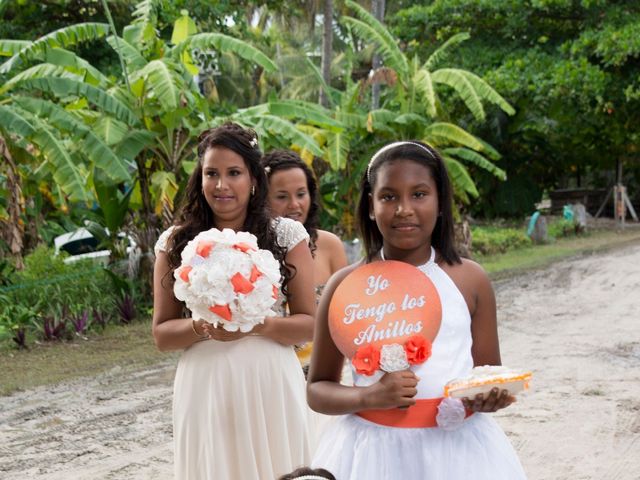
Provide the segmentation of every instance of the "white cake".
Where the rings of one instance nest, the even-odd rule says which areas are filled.
[[[507,389],[512,396],[524,390],[529,388],[529,382],[532,376],[531,372],[520,371],[511,369],[503,366],[492,366],[486,365],[484,366],[474,367],[469,375],[463,378],[454,379],[445,385],[444,393],[445,397],[462,398],[474,398],[478,393],[488,394],[495,386],[500,390]]]

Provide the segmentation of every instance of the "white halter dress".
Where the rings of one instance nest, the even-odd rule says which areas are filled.
[[[464,419],[453,431],[437,427],[410,428],[386,426],[367,420],[356,414],[345,415],[336,419],[324,433],[311,466],[325,468],[333,473],[338,480],[415,479],[442,480],[518,480],[526,478],[517,455],[505,434],[490,414],[476,413]],[[419,378],[417,399],[437,399],[443,396],[444,386],[449,380],[467,375],[473,366],[471,351],[471,320],[467,305],[461,293],[451,279],[434,261],[435,252],[432,248],[431,259],[419,268],[436,286],[442,305],[442,319],[439,331],[432,345],[432,355],[425,363],[411,367]],[[359,374],[351,367],[355,386],[366,386],[380,379],[381,371],[372,378]]]

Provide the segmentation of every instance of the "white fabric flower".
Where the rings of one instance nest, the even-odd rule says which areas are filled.
[[[380,362],[380,369],[386,372],[395,372],[409,369],[410,366],[408,362],[404,348],[402,345],[396,343],[392,344],[383,345],[381,349]]]
[[[270,251],[265,250],[250,251],[250,257],[254,264],[262,274],[263,274],[273,283],[279,283],[281,278],[280,266]]]
[[[448,397],[444,397],[438,406],[438,413],[436,417],[436,421],[439,427],[445,430],[449,431],[457,429],[463,422],[466,416],[466,410],[461,400],[456,398]]]
[[[357,387],[364,387],[372,385],[378,382],[382,377],[386,373],[381,370],[376,370],[371,376],[358,374],[354,372],[353,374],[357,380]]]
[[[226,330],[248,332],[257,324],[263,322],[266,316],[275,315],[273,308],[280,288],[280,265],[269,251],[259,250],[256,237],[248,232],[235,232],[230,229],[219,230],[212,229],[199,234],[185,246],[181,254],[182,262],[180,267],[175,270],[174,293],[177,299],[185,302],[194,319],[203,319],[214,324],[221,324]],[[240,273],[245,291],[236,291],[232,279]],[[216,308],[218,313],[211,312],[212,306]]]

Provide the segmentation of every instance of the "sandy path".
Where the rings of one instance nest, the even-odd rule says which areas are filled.
[[[175,361],[142,371],[124,374],[118,368],[96,378],[44,388],[39,388],[0,399],[0,478],[69,480],[74,479],[167,479],[172,477],[171,411],[171,385],[175,368]]]
[[[501,423],[512,439],[530,479],[593,479],[640,480],[640,246],[636,246],[557,264],[552,268],[513,279],[497,285],[503,364],[531,368],[534,372],[533,388],[518,405],[499,414]]]
[[[640,244],[593,256],[561,262],[546,270],[527,274],[496,284],[503,361],[506,365],[531,368],[534,372],[533,388],[514,406],[496,415],[519,453],[530,480],[573,479],[604,479],[630,480],[640,478]],[[171,479],[171,384],[175,362],[169,362],[134,374],[116,370],[92,379],[24,392],[0,399],[0,478],[77,479]]]

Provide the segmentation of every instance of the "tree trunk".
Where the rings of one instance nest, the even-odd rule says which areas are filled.
[[[466,215],[461,215],[460,221],[456,222],[454,225],[454,229],[456,248],[460,256],[466,258],[472,258],[472,238],[468,219]]]
[[[384,22],[385,0],[372,0],[372,13],[374,17],[382,23]],[[378,109],[380,102],[380,85],[377,81],[372,84],[372,110]],[[372,62],[372,70],[375,71],[382,66],[382,60],[380,55],[376,53],[373,57]]]
[[[149,173],[146,167],[144,155],[139,155],[137,159],[138,177],[140,184],[140,190],[142,202],[141,223],[136,230],[138,245],[141,251],[141,256],[139,270],[139,276],[142,281],[144,292],[142,293],[151,295],[153,291],[153,271],[154,259],[152,254],[154,245],[157,238],[160,225],[157,217],[154,212],[149,185]]]
[[[24,241],[24,224],[21,218],[21,214],[24,208],[24,199],[22,194],[20,178],[19,172],[10,152],[7,144],[2,136],[0,136],[0,157],[5,159],[8,166],[7,173],[7,186],[9,194],[8,208],[7,209],[9,219],[5,226],[3,224],[0,234],[9,247],[10,253],[14,260],[16,268],[20,269],[24,268],[22,253]]]
[[[332,56],[332,41],[333,33],[332,29],[333,23],[333,0],[324,0],[324,7],[323,31],[322,50],[321,68],[322,76],[326,85],[330,85],[331,77],[331,71],[330,71]],[[328,94],[323,87],[320,91],[319,100],[320,104],[325,107],[329,107]]]

